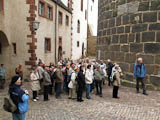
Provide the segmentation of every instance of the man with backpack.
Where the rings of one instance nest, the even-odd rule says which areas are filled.
[[[4,67],[4,64],[1,64],[0,69],[0,89],[4,89],[5,79],[6,75],[6,71]]]
[[[26,116],[25,118],[25,114],[28,110],[28,106],[29,94],[27,90],[22,90],[20,87],[22,83],[21,78],[18,76],[14,76],[14,78],[13,76],[10,84],[9,87],[9,93],[10,97],[13,102],[14,105],[15,103],[16,109],[13,110],[15,111],[8,111],[8,112],[12,112],[12,114],[13,120],[25,120]],[[4,106],[5,110],[7,111],[7,109],[5,105]],[[9,107],[8,110],[10,109]]]

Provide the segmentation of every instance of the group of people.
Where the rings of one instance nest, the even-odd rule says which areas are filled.
[[[50,94],[52,95],[54,90],[55,92],[55,96],[58,100],[61,96],[62,90],[67,94],[69,99],[77,99],[78,102],[83,102],[83,92],[86,91],[86,99],[91,99],[91,95],[89,94],[94,90],[92,89],[96,88],[96,95],[100,96],[101,97],[103,96],[102,92],[103,84],[104,86],[107,82],[107,77],[108,79],[108,86],[112,85],[113,86],[113,90],[112,97],[118,99],[118,90],[121,83],[120,81],[120,77],[123,76],[122,71],[119,65],[115,63],[113,65],[111,61],[111,60],[108,59],[105,64],[103,60],[102,60],[98,62],[95,60],[90,61],[88,58],[85,62],[85,60],[81,60],[75,63],[72,61],[62,61],[64,60],[59,61],[57,65],[56,65],[52,63],[51,62],[49,66],[45,65],[40,59],[37,63],[37,66],[34,66],[30,75],[30,80],[33,97],[32,97],[35,102],[39,99],[38,94],[39,93],[43,93],[44,98],[44,102],[49,100],[48,95]],[[21,89],[22,82],[23,76],[23,70],[21,65],[19,65],[16,69],[15,71],[17,75],[12,77],[11,84],[10,82],[9,89],[9,93],[10,97],[13,102],[17,107],[17,109],[13,114],[12,112],[13,120],[25,120],[25,114],[28,110],[29,91]],[[148,95],[146,92],[145,84],[144,83],[144,79],[146,75],[146,69],[142,58],[138,58],[137,62],[134,67],[134,77],[135,75],[137,86],[136,84],[137,93],[139,93],[139,82],[141,82],[143,90],[143,95]],[[0,80],[2,86],[2,81],[5,81],[5,69],[3,64],[1,64],[0,71]]]
[[[57,65],[50,63],[50,65],[45,65],[40,59],[37,63],[37,66],[33,67],[30,77],[31,87],[33,95],[33,101],[37,101],[39,99],[38,94],[39,93],[43,93],[44,98],[44,102],[49,100],[48,95],[50,94],[52,95],[54,90],[55,92],[55,96],[57,99],[61,98],[61,93],[64,92],[67,94],[69,99],[77,99],[78,102],[82,102],[83,100],[82,98],[84,90],[86,93],[86,97],[87,99],[91,99],[90,93],[92,92],[95,87],[96,91],[96,95],[100,96],[101,97],[103,96],[102,91],[103,85],[107,83],[107,75],[108,77],[108,83],[109,87],[112,83],[113,87],[113,98],[119,98],[118,95],[118,89],[120,85],[120,76],[122,75],[122,71],[118,64],[112,64],[110,59],[107,60],[107,65],[105,64],[103,60],[102,60],[98,62],[94,59],[92,60],[86,59],[88,60],[80,60],[74,63],[73,61],[62,61],[64,60],[59,61]]]

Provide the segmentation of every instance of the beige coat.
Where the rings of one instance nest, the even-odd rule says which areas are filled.
[[[32,72],[30,76],[31,84],[31,88],[33,91],[37,91],[40,90],[39,76],[38,72]]]
[[[62,72],[60,69],[57,69],[56,72],[57,77],[55,82],[58,83],[62,83],[64,79]]]
[[[120,84],[120,73],[117,71],[115,71],[116,80],[113,82],[113,86],[120,86],[121,82]]]

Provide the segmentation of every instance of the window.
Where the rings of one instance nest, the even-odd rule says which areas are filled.
[[[87,10],[85,10],[85,21],[87,18]]]
[[[45,4],[43,2],[39,2],[39,14],[40,16],[44,16],[45,14],[44,15],[45,11],[44,13],[45,9]]]
[[[51,39],[49,38],[45,38],[45,52],[51,51]]]
[[[77,24],[77,33],[80,33],[80,21],[78,19]]]
[[[0,11],[4,10],[3,9],[3,0],[0,0]]]
[[[91,1],[94,2],[94,0]]]
[[[92,5],[91,7],[91,12],[92,10]]]
[[[0,42],[0,56],[2,53],[2,44]]]
[[[53,14],[52,9],[53,11],[52,7],[48,6],[47,9],[47,17],[48,19],[52,19],[52,12]]]
[[[81,11],[83,11],[83,0],[81,0]]]
[[[59,40],[59,45],[62,45],[62,37],[60,35]]]
[[[13,47],[13,53],[16,54],[17,54],[17,48],[15,47],[17,47],[16,44],[17,43],[12,43]]]
[[[66,15],[66,24],[68,27],[69,23],[69,16]]]
[[[79,41],[77,41],[77,47],[79,47]]]
[[[63,25],[62,24],[63,15],[62,12],[59,11],[59,16],[58,18],[59,24]]]

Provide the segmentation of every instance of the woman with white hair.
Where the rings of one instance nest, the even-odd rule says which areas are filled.
[[[116,64],[114,68],[116,69],[113,69],[113,75],[114,73],[113,78],[114,79],[113,86],[113,98],[119,98],[118,95],[118,91],[120,84],[120,75],[119,68],[120,70],[119,65]]]

